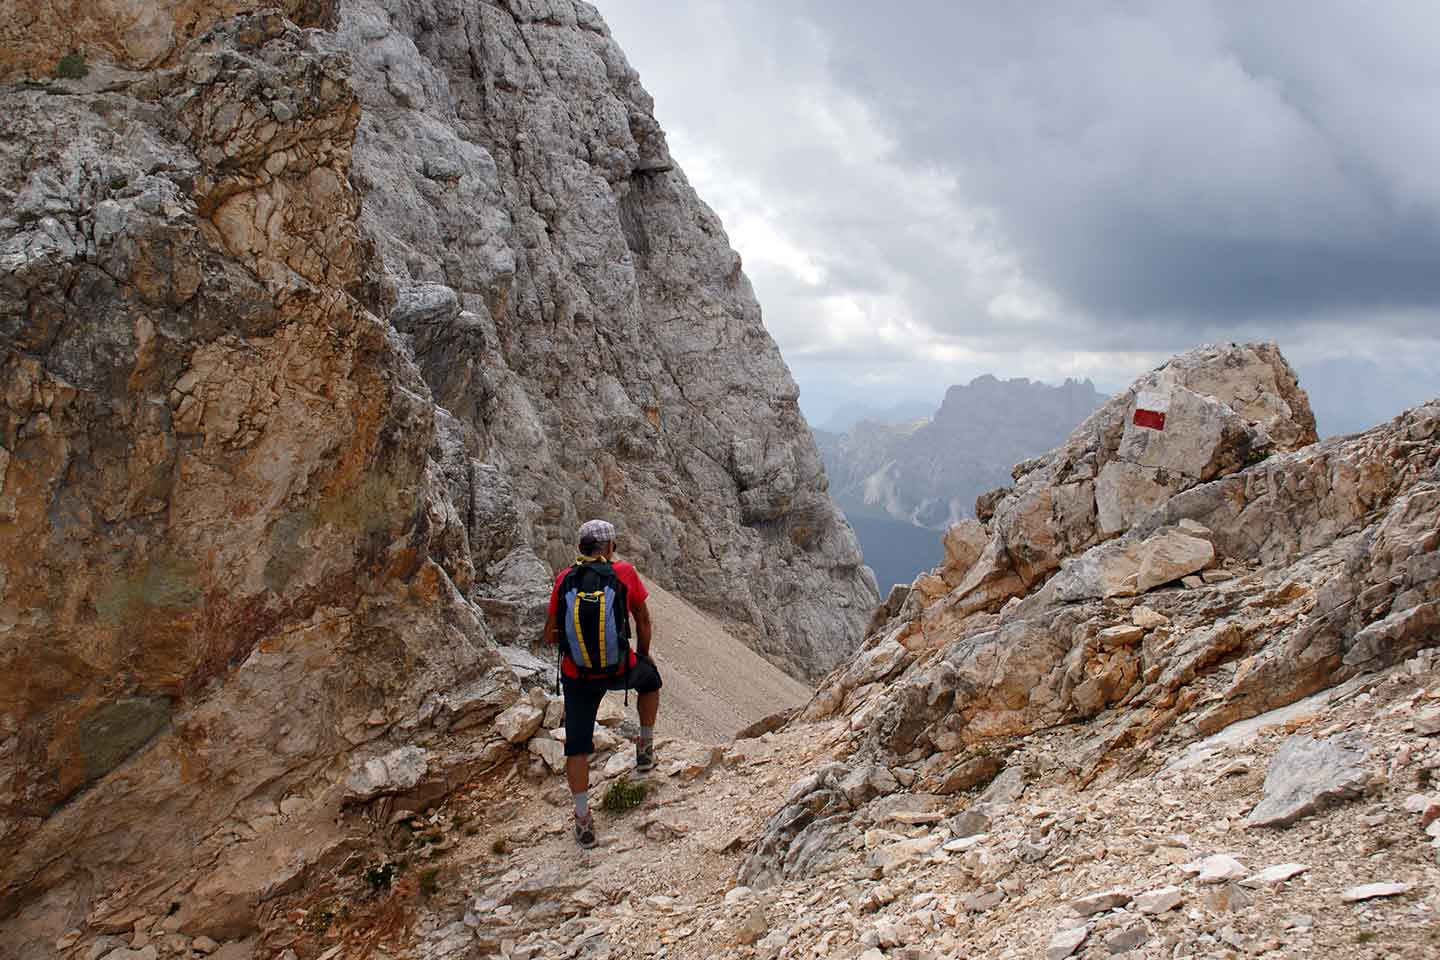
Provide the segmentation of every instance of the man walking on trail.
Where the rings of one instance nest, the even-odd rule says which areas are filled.
[[[546,642],[559,645],[565,714],[566,777],[574,800],[576,841],[583,849],[596,846],[593,818],[588,808],[589,756],[594,751],[593,734],[599,706],[607,691],[636,690],[641,732],[636,742],[636,772],[646,772],[654,767],[653,729],[658,710],[661,678],[650,654],[652,630],[646,602],[648,592],[631,564],[613,561],[615,529],[611,523],[596,518],[581,525],[579,532],[579,554],[574,564],[557,575],[549,604],[545,633]],[[635,652],[629,646],[631,616],[634,620]]]

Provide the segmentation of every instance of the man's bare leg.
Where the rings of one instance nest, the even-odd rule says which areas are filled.
[[[638,695],[637,706],[640,722],[640,733],[636,743],[636,772],[646,772],[654,767],[653,728],[658,713],[659,699],[659,690]]]
[[[584,849],[596,846],[593,824],[588,807],[589,757],[584,755],[566,757],[566,778],[572,794],[575,811],[575,831],[577,843]]]
[[[637,698],[637,709],[640,725],[644,727],[653,727],[657,718],[660,695],[660,691],[656,690],[648,693],[639,694]]]
[[[581,794],[588,792],[589,780],[589,758],[586,754],[566,757],[566,775],[571,794]]]

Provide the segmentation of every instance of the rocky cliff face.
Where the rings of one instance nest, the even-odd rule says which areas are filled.
[[[77,925],[122,929],[130,913],[182,904],[173,924],[191,934],[243,936],[267,901],[350,850],[339,808],[391,792],[435,796],[498,747],[486,725],[518,692],[494,644],[532,631],[536,596],[582,516],[605,513],[620,522],[623,551],[659,580],[730,617],[765,654],[801,673],[826,669],[843,655],[875,595],[852,538],[825,495],[819,459],[795,408],[795,392],[719,224],[673,169],[638,82],[590,6],[559,3],[290,4],[264,12],[177,2],[5,10],[6,127],[0,135],[0,585],[0,907],[20,956]],[[87,77],[51,80],[49,62],[65,49],[85,54]]]
[[[534,583],[539,559],[554,566],[572,559],[574,527],[591,515],[613,516],[621,527],[621,552],[690,600],[736,623],[739,634],[771,660],[802,676],[818,677],[848,653],[875,597],[854,541],[826,495],[822,464],[798,409],[796,388],[763,325],[755,298],[717,218],[695,195],[672,160],[645,91],[593,8],[584,3],[360,2],[344,3],[338,31],[317,41],[351,56],[362,110],[354,153],[365,233],[375,239],[397,302],[393,324],[407,337],[436,400],[472,431],[475,470],[505,477],[507,496],[491,496],[473,514],[487,518],[478,593],[513,597],[519,578]]]
[[[1152,750],[1215,731],[1354,677],[1399,663],[1440,638],[1440,407],[1432,402],[1359,436],[1315,444],[1313,419],[1289,369],[1272,345],[1230,346],[1186,353],[1149,375],[1083,423],[1060,449],[1023,467],[1016,487],[1000,492],[990,519],[959,524],[946,533],[947,561],[894,604],[851,664],[830,676],[804,714],[811,720],[840,717],[852,758],[905,763],[917,774],[916,789],[945,796],[983,784],[1007,768],[1002,758],[1038,731],[1082,723],[1060,762],[1078,784],[1129,775]],[[808,849],[799,833],[845,812],[831,785],[817,781],[792,792],[742,873],[742,881],[765,883],[804,873],[786,849]],[[1146,411],[1167,410],[1162,430]]]

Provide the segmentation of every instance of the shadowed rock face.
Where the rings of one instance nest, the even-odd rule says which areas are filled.
[[[761,322],[759,307],[720,223],[675,168],[645,92],[594,9],[584,3],[355,2],[345,3],[338,30],[316,41],[350,54],[362,110],[355,146],[355,180],[363,195],[361,222],[378,246],[388,283],[397,293],[394,325],[407,337],[434,397],[476,436],[475,464],[507,477],[510,534],[477,565],[477,596],[514,592],[515,576],[500,565],[512,549],[557,567],[573,559],[575,528],[590,516],[608,516],[620,526],[620,552],[662,583],[733,624],[736,634],[778,665],[801,677],[818,678],[849,653],[878,596],[851,534],[826,494],[822,463],[797,406],[798,391]]]
[[[188,933],[243,934],[257,906],[345,847],[334,817],[360,773],[371,790],[435,795],[485,753],[491,718],[515,700],[515,681],[492,642],[523,637],[579,519],[602,513],[619,521],[623,551],[654,576],[727,616],[765,654],[801,674],[827,670],[851,647],[876,597],[849,532],[834,510],[790,381],[719,224],[672,168],[643,91],[591,8],[582,4],[301,4],[230,18],[231,6],[164,2],[54,15],[60,4],[5,22],[6,68],[46,77],[45,48],[85,52],[88,78],[6,87],[0,149],[0,780],[0,908],[23,944],[52,942],[75,917],[111,924],[117,911],[184,899]]]

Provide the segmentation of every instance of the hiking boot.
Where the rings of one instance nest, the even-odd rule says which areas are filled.
[[[588,815],[582,819],[577,817],[574,826],[576,843],[583,849],[590,849],[597,845],[592,815]]]
[[[636,749],[635,772],[644,773],[653,769],[655,765],[653,741],[636,740]]]

